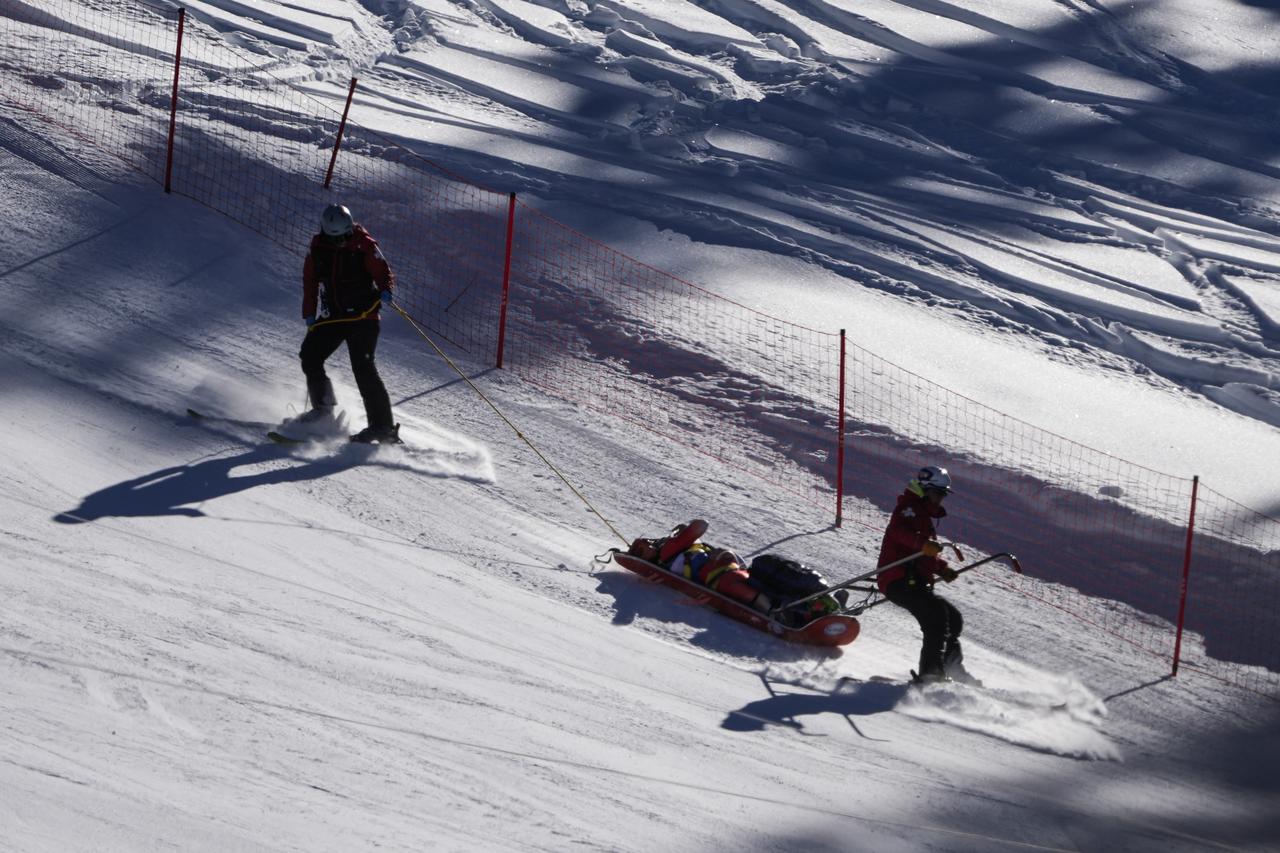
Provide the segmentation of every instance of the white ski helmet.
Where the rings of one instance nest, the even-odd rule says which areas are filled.
[[[343,237],[350,236],[354,228],[354,222],[351,212],[347,207],[337,204],[331,204],[323,211],[321,219],[321,229],[324,234],[331,237]]]
[[[952,481],[947,469],[937,466],[929,465],[920,469],[916,476],[909,484],[908,488],[917,495],[922,496],[928,491],[937,491],[948,495],[952,489]]]

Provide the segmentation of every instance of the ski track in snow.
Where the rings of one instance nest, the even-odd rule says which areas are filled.
[[[970,8],[943,2],[801,3],[789,10],[770,0],[736,0],[704,8],[692,4],[488,2],[474,7],[410,0],[379,18],[336,7],[308,12],[264,1],[254,37],[277,52],[292,52],[326,78],[326,51],[342,43],[344,61],[369,62],[368,94],[396,102],[395,120],[366,119],[412,147],[416,136],[433,139],[426,156],[483,184],[510,184],[552,203],[624,210],[699,241],[793,254],[845,276],[850,287],[883,289],[951,311],[958,317],[1038,340],[1052,356],[1066,354],[1166,380],[1266,424],[1280,424],[1273,393],[1280,384],[1280,312],[1266,295],[1280,269],[1280,168],[1262,157],[1275,95],[1205,76],[1134,37],[1126,25],[1140,13],[1087,4],[1046,4],[1042,9]],[[1206,351],[1233,356],[1245,375],[1211,377],[1190,367]],[[194,14],[238,20],[243,3],[201,3]],[[1155,349],[1129,346],[1134,333],[1160,339]],[[1050,314],[1025,310],[1035,296],[1055,305]],[[1234,184],[1242,201],[1215,194],[1215,185]],[[477,153],[499,146],[504,160]],[[379,45],[364,55],[350,43]],[[1141,153],[1127,164],[1115,152]]]
[[[1051,683],[1045,673],[1027,674],[1043,683],[1029,685],[1025,676],[1018,688],[997,688],[993,685],[977,689],[958,684],[929,685],[907,693],[897,710],[918,719],[956,726],[1034,749],[1074,758],[1116,760],[1121,757],[1120,749],[1105,735],[1106,706],[1079,683]]]

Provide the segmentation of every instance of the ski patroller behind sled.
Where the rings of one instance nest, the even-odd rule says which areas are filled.
[[[697,603],[709,606],[721,613],[758,629],[769,632],[788,641],[819,646],[842,646],[853,642],[858,636],[860,625],[854,616],[841,613],[824,615],[804,625],[792,627],[721,593],[669,571],[656,564],[623,552],[615,552],[614,558],[618,564],[650,581],[671,587],[690,597]]]
[[[853,642],[860,633],[860,625],[856,616],[887,601],[879,592],[872,579],[881,572],[920,557],[922,551],[860,574],[807,596],[788,601],[767,612],[762,612],[691,579],[668,570],[661,565],[622,551],[611,550],[614,559],[621,565],[650,581],[674,588],[701,604],[705,604],[728,616],[792,642],[820,646],[843,646]],[[811,601],[837,594],[846,591],[846,597],[837,596],[841,606],[839,610],[818,616],[804,624],[788,624]],[[1017,574],[1022,574],[1022,568],[1016,557],[1009,552],[1000,552],[975,561],[956,570],[957,576],[997,560],[1006,560]],[[706,522],[698,521],[672,531],[678,546],[692,543],[706,528]],[[963,555],[955,543],[944,543],[963,561]],[[849,591],[861,595],[861,600],[851,603],[846,602]]]

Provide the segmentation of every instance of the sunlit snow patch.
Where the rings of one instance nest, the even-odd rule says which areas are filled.
[[[428,421],[405,417],[400,411],[394,414],[401,423],[400,437],[405,444],[392,446],[352,444],[348,437],[363,426],[365,418],[358,405],[350,412],[340,405],[332,415],[310,420],[303,416],[306,400],[297,400],[294,413],[277,422],[262,417],[261,413],[277,411],[286,393],[284,386],[270,385],[258,387],[221,376],[211,376],[198,383],[187,396],[193,410],[203,415],[202,421],[249,442],[265,441],[268,430],[302,442],[279,446],[293,457],[309,461],[328,459],[354,464],[372,464],[411,471],[429,476],[455,478],[479,482],[494,482],[495,474],[488,448]],[[357,390],[335,381],[335,388],[339,401],[358,398]]]
[[[1101,760],[1121,760],[1119,750],[1099,729],[1107,713],[1104,704],[1086,688],[1071,678],[1041,674],[1037,677],[1024,678],[1019,687],[982,686],[977,687],[951,682],[931,684],[907,691],[894,710],[918,719],[948,724],[1041,751],[1075,758]]]
[[[384,467],[407,470],[433,477],[457,478],[477,482],[493,482],[495,478],[491,457],[487,449],[465,437],[449,431],[427,421],[402,420],[399,434],[404,444],[388,445],[354,443],[349,440],[346,414],[340,413],[336,421],[325,420],[317,424],[298,424],[282,427],[280,431],[292,437],[309,439],[303,443],[286,446],[292,456],[313,461],[323,458],[336,458],[341,461],[374,464]]]

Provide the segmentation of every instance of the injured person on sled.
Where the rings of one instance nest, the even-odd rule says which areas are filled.
[[[789,626],[799,626],[840,609],[842,604],[836,597],[848,597],[843,590],[833,595],[820,596],[795,608],[786,608],[788,603],[825,590],[827,585],[821,575],[792,560],[771,554],[759,555],[753,560],[749,571],[744,567],[743,560],[732,551],[710,545],[700,541],[708,526],[706,520],[696,519],[674,529],[669,537],[661,539],[635,539],[627,553],[701,584]]]
[[[749,584],[747,571],[743,568],[741,559],[731,551],[709,545],[699,540],[707,528],[707,521],[696,519],[687,524],[678,526],[666,539],[636,539],[627,553],[660,566],[673,573],[694,581],[761,612],[768,612],[773,604],[767,595]]]

